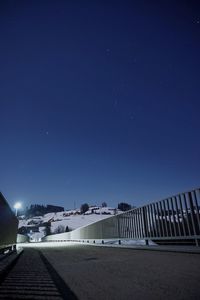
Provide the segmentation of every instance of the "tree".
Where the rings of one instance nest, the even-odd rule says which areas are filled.
[[[122,211],[126,211],[131,209],[131,205],[127,203],[122,202],[118,204],[118,209],[120,209]]]
[[[103,202],[102,205],[102,207],[107,207],[107,203],[105,202]]]
[[[65,227],[63,225],[59,225],[54,231],[55,234],[64,233],[65,231]]]
[[[47,223],[47,224],[45,228],[45,234],[46,236],[51,234],[51,223]]]
[[[87,211],[89,210],[89,205],[87,203],[83,203],[85,204],[82,204],[80,208],[81,212],[81,214],[83,214]]]

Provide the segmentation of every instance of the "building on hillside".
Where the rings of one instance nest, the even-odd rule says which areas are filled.
[[[47,209],[48,213],[55,212],[60,212],[64,211],[64,207],[52,205],[47,205]]]

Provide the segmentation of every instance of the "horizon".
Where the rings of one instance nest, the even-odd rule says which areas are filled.
[[[23,211],[29,208],[30,208],[31,205],[39,205],[47,207],[49,205],[56,206],[64,208],[64,211],[72,210],[76,210],[80,209],[81,205],[85,203],[87,203],[89,206],[90,207],[96,206],[101,207],[103,207],[102,204],[104,202],[106,203],[107,207],[117,208],[118,204],[122,203],[126,203],[130,205],[131,205],[132,208],[136,208],[140,207],[156,202],[167,199],[168,198],[176,196],[180,194],[189,192],[190,191],[196,190],[200,187],[194,187],[190,189],[188,189],[183,191],[168,195],[165,197],[159,199],[155,199],[151,201],[138,204],[140,205],[138,206],[136,205],[126,201],[120,201],[115,204],[111,205],[110,206],[109,202],[103,201],[102,203],[98,204],[96,204],[94,200],[92,203],[88,201],[79,201],[80,203],[80,205],[75,205],[74,208],[72,206],[68,208],[65,206],[59,205],[59,203],[53,204],[53,202],[51,203],[46,203],[40,202],[42,203],[36,203],[38,202],[31,203],[27,206],[25,207],[24,205],[23,207],[23,202],[19,202],[22,206],[19,210],[19,215],[21,210],[22,211]],[[10,206],[13,211],[15,210],[14,205],[17,202],[14,202],[13,205],[11,203]],[[3,195],[3,192],[2,194],[8,203],[9,203],[8,199]]]
[[[25,208],[32,203],[57,205],[67,207],[79,206],[85,202],[98,205],[105,201],[108,205],[115,206],[122,201],[138,207],[195,188],[199,186],[199,164],[200,142],[198,137],[200,132],[199,113],[200,105],[199,101],[200,89],[199,80],[200,54],[200,6],[195,1],[176,3],[172,1],[157,4],[146,1],[132,3],[128,1],[122,2],[68,2],[60,1],[19,1],[1,1],[0,6],[0,30],[2,39],[0,60],[1,66],[0,80],[1,84],[0,101],[1,112],[0,125],[1,151],[0,160],[0,189],[12,208],[16,201],[22,202]]]

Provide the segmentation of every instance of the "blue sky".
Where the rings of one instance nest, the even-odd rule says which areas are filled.
[[[1,109],[0,128],[1,145],[0,150],[0,189],[11,205],[17,200],[22,200],[24,207],[34,203],[63,205],[67,209],[84,202],[99,204],[105,201],[110,205],[116,206],[118,202],[125,201],[137,206],[199,186],[199,164],[200,142],[199,138],[200,52],[200,6],[193,1],[169,1],[158,4],[146,1],[60,1],[1,1],[0,31],[1,35],[0,56],[0,105]]]

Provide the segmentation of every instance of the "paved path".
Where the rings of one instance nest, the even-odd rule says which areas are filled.
[[[75,245],[65,247],[43,248],[40,249],[45,256],[80,300],[112,300],[125,299],[123,300],[167,299],[185,300],[200,299],[200,255],[196,254],[150,251],[87,246]]]
[[[17,259],[13,260],[12,269],[10,266],[8,271],[6,267],[4,272],[0,278],[0,299],[17,299],[21,300],[24,299],[47,300],[60,300],[62,299],[77,300],[77,299],[66,284],[63,281],[52,266],[48,262],[41,252],[36,249],[26,249]],[[6,264],[2,263],[2,267]]]

